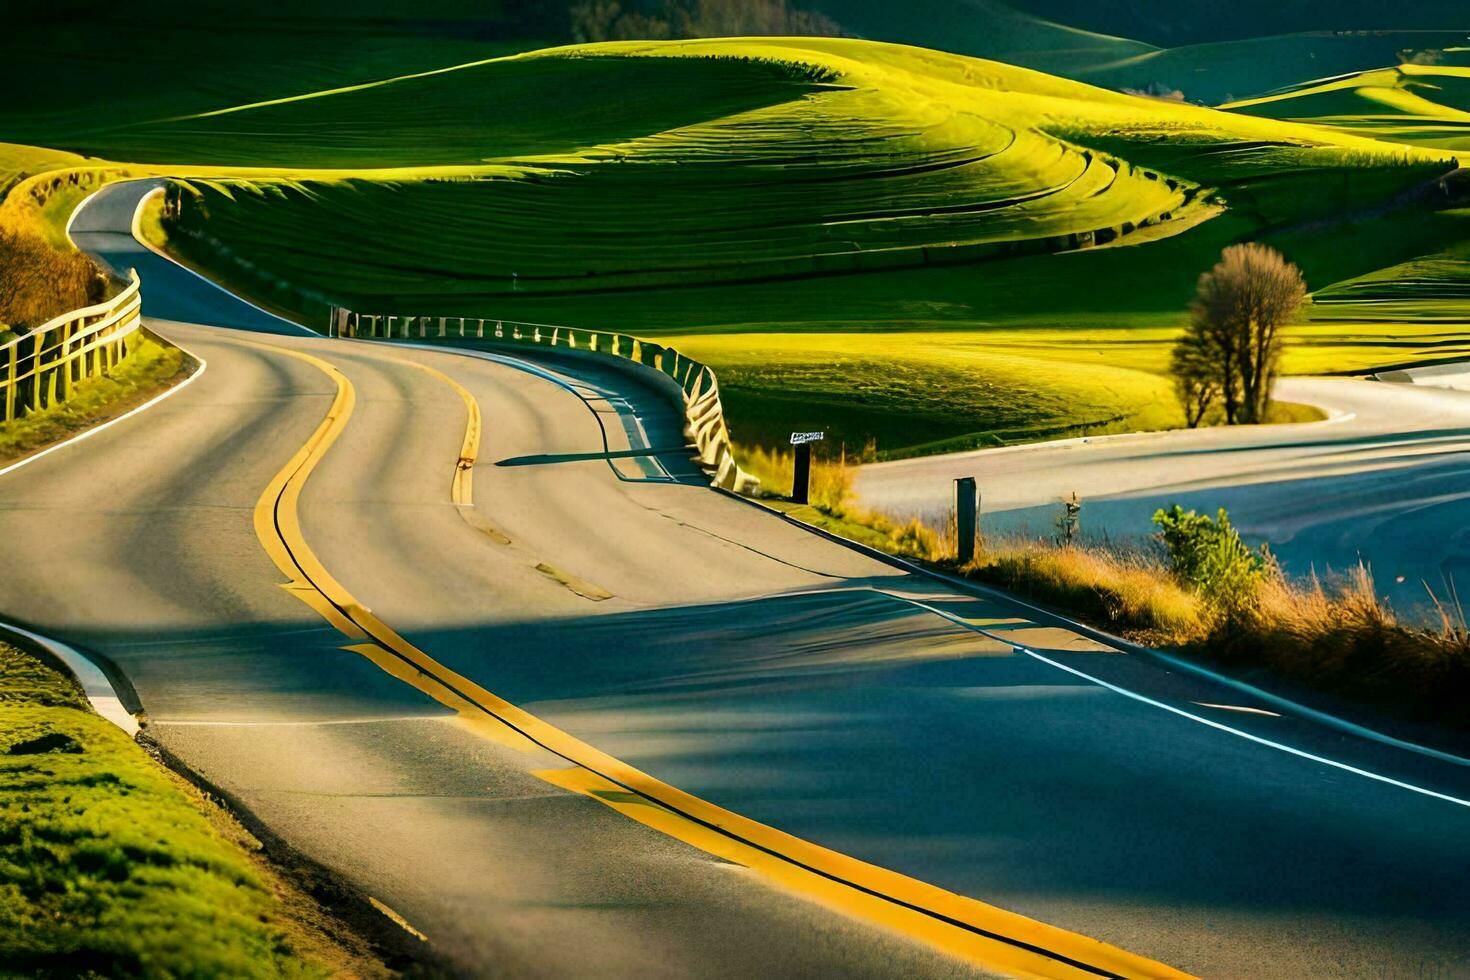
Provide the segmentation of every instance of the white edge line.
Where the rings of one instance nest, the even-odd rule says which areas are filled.
[[[1015,646],[1017,650],[1037,660],[1106,688],[1124,696],[1161,709],[1198,723],[1286,753],[1403,789],[1469,808],[1470,801],[1461,799],[1317,755],[1240,730],[1210,719],[1205,718],[1112,684],[1050,659],[1022,646]]]
[[[164,193],[161,185],[141,197],[134,212],[130,232],[136,242],[155,255],[245,305],[264,315],[296,329],[309,336],[320,337],[324,335],[292,320],[280,316],[255,304],[241,295],[178,261],[161,249],[143,238],[141,232],[141,219],[143,210],[147,203],[153,196]]]
[[[1108,682],[1045,656],[968,622],[957,616],[917,600],[878,589],[872,590],[925,610],[969,630],[999,641],[1032,658],[1134,700],[1144,703],[1217,730],[1232,734],[1252,742],[1331,767],[1423,795],[1470,808],[1470,801],[1445,794],[1340,762],[1253,734],[1198,715]]]
[[[198,364],[198,368],[188,378],[162,392],[146,402],[112,419],[89,428],[76,435],[0,468],[0,477],[47,456],[91,437],[157,404],[187,387],[206,372],[207,364],[205,360],[170,340],[169,342]]]
[[[126,709],[107,675],[92,661],[69,645],[11,624],[5,624],[3,630],[19,635],[44,648],[62,662],[78,681],[97,714],[116,725],[132,738],[140,729],[137,719]]]
[[[134,240],[148,251],[241,303],[264,315],[294,328],[311,337],[323,337],[324,335],[263,308],[176,260],[165,252],[143,239],[140,232],[142,210],[150,198],[164,190],[158,186],[140,198],[131,222],[130,233]],[[84,198],[73,212],[66,225],[66,234],[70,241],[72,223],[93,198],[104,191],[116,189],[126,184],[147,180],[157,180],[163,178],[136,178],[132,180],[117,181],[106,185]]]
[[[1179,670],[1223,685],[1256,698],[1293,716],[1315,722],[1347,734],[1463,767],[1470,767],[1470,759],[1386,734],[1300,703],[1150,646],[1145,654]],[[881,555],[884,562],[900,566],[916,574],[944,582],[970,596],[1008,603],[1027,611],[1062,623],[1082,635],[1126,649],[1133,645],[1057,613],[1032,604],[1016,596],[935,570],[922,567],[896,555],[880,552],[779,513],[781,518],[824,535],[849,548]]]

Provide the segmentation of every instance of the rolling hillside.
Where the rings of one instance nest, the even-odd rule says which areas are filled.
[[[54,149],[0,148],[11,183],[31,168],[95,166],[181,176],[190,190],[173,245],[249,292],[320,322],[328,302],[363,310],[562,322],[664,335],[719,368],[737,437],[770,442],[804,419],[853,447],[875,442],[877,453],[1179,424],[1163,365],[1196,277],[1228,243],[1257,238],[1281,247],[1319,289],[1456,251],[1464,224],[1438,216],[1378,213],[1407,189],[1430,182],[1450,166],[1446,148],[1393,145],[1360,133],[1117,93],[1012,65],[856,39],[749,39],[573,46],[521,53],[527,23],[554,30],[545,6],[430,0],[419,19],[263,5],[238,17],[238,31],[177,51],[156,40],[156,23],[113,16],[115,45],[88,49],[64,20],[43,19],[25,64],[38,72],[64,53],[69,71],[34,102],[0,104],[0,137]],[[1151,71],[1178,52],[1043,22],[992,0],[917,0],[906,8],[849,0],[849,21],[954,45],[985,44],[1069,71]],[[1287,367],[1339,371],[1434,354],[1445,328],[1380,318],[1368,303],[1322,318]],[[31,209],[45,219],[62,214],[87,188],[68,186]],[[1220,60],[1233,73],[1288,58],[1247,59],[1238,44]]]
[[[721,370],[737,432],[766,441],[804,411],[856,446],[874,438],[881,453],[909,445],[1178,424],[1162,365],[1195,278],[1226,243],[1275,233],[1314,283],[1335,282],[1414,257],[1410,228],[1384,230],[1349,252],[1328,235],[1293,233],[1296,225],[1375,204],[1447,170],[1447,155],[1272,120],[1117,94],[1020,68],[906,47],[840,39],[734,41],[632,42],[554,49],[375,84],[101,133],[89,153],[257,163],[275,172],[190,179],[182,242],[208,256],[226,247],[238,274],[319,319],[328,300],[364,311],[485,316],[667,333]]]
[[[424,165],[438,170],[198,181],[186,218],[264,269],[291,266],[317,290],[339,294],[350,305],[417,304],[434,313],[489,299],[777,278],[1045,253],[1169,237],[1219,213],[1222,192],[1269,223],[1287,221],[1427,178],[1445,168],[1441,157],[1270,121],[1127,97],[1017,68],[903,47],[842,39],[607,44],[516,56],[368,87],[133,128],[85,149],[114,157],[164,159],[317,168]],[[325,248],[319,277],[301,253],[323,220],[361,247],[355,263],[344,267]],[[1295,193],[1309,178],[1316,187],[1310,199]],[[414,261],[404,262],[404,241],[414,241]],[[622,94],[604,107],[599,92]]]
[[[1464,65],[1429,65],[1407,64],[1298,85],[1264,97],[1230,104],[1221,108],[1263,117],[1314,123],[1385,140],[1464,151],[1470,149],[1470,56],[1470,51],[1450,51],[1447,55],[1465,60]]]

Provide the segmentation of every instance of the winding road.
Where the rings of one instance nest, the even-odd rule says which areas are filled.
[[[1100,643],[1007,601],[970,594],[819,537],[753,505],[710,490],[679,452],[681,422],[654,389],[590,362],[535,361],[491,348],[434,349],[317,338],[251,307],[135,243],[127,229],[147,183],[125,183],[90,198],[71,227],[76,243],[119,268],[139,268],[149,327],[208,363],[189,387],[91,438],[0,476],[0,530],[14,574],[0,595],[0,615],[97,656],[136,693],[150,735],[288,842],[419,931],[453,973],[519,976],[1179,976],[1464,976],[1470,959],[1470,766],[1344,732],[1224,685]]]
[[[860,468],[854,487],[866,503],[900,515],[941,519],[949,507],[953,478],[975,476],[982,498],[984,532],[995,535],[1052,536],[1061,498],[1076,491],[1083,500],[1083,532],[1118,540],[1145,538],[1152,530],[1152,513],[1175,503],[1210,514],[1223,506],[1248,539],[1267,542],[1290,572],[1353,569],[1361,559],[1373,569],[1379,587],[1401,611],[1429,613],[1427,585],[1443,600],[1450,600],[1453,582],[1462,599],[1470,595],[1470,479],[1470,392],[1431,385],[1461,379],[1448,367],[1423,378],[1431,384],[1404,384],[1334,378],[1284,378],[1276,386],[1281,399],[1324,406],[1331,418],[1321,423],[1209,429],[1104,437],[874,464]]]

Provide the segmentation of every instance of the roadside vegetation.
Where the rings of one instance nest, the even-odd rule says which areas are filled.
[[[1154,515],[1159,532],[1148,546],[1130,547],[1080,542],[1067,529],[1076,525],[1065,510],[1059,512],[1057,535],[1051,539],[981,539],[973,562],[957,565],[953,527],[936,527],[917,519],[902,521],[863,505],[852,493],[853,472],[844,460],[813,460],[810,504],[798,508],[780,499],[792,484],[792,453],[744,449],[737,455],[743,467],[761,480],[773,506],[795,518],[860,543],[1017,594],[1124,638],[1246,673],[1264,672],[1298,690],[1364,704],[1414,722],[1427,722],[1470,731],[1464,705],[1470,694],[1470,637],[1463,608],[1454,592],[1434,596],[1439,622],[1430,627],[1402,623],[1376,590],[1371,571],[1363,565],[1327,579],[1286,577],[1268,550],[1247,548],[1223,510],[1213,517],[1175,508]]]
[[[269,977],[386,976],[388,971],[359,940],[271,869],[253,838],[189,784],[169,772],[115,726],[93,713],[71,678],[13,647],[0,644],[0,974],[32,976]]]
[[[0,341],[12,338],[17,330],[38,326],[66,312],[103,302],[113,287],[110,280],[94,260],[78,251],[59,249],[37,234],[0,227]]]
[[[69,387],[66,400],[0,423],[0,463],[23,456],[122,413],[188,376],[193,366],[179,349],[141,331],[130,352],[110,372],[79,380]],[[63,314],[104,302],[117,291],[116,284],[91,257],[70,248],[59,247],[34,230],[0,225],[0,342],[8,341]]]

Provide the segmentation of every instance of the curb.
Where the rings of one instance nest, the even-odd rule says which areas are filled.
[[[119,669],[99,653],[85,653],[70,645],[11,623],[0,623],[0,637],[20,649],[50,663],[59,665],[77,681],[96,713],[116,725],[130,737],[136,737],[141,729],[139,717],[144,713],[136,694]]]

